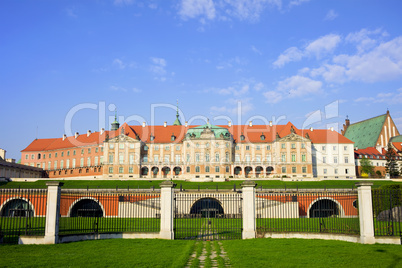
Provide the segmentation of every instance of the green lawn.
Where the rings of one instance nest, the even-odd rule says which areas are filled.
[[[402,247],[399,245],[365,245],[347,242],[323,240],[285,239],[266,239],[237,240],[229,241],[221,241],[233,267],[402,267]]]
[[[160,180],[140,179],[142,180],[130,180],[132,181],[123,180],[62,180],[65,189],[72,188],[79,188],[84,189],[88,188],[93,189],[99,188],[106,189],[132,189],[149,189],[153,187],[159,188]],[[299,181],[291,182],[287,182],[272,179],[271,180],[256,181],[257,187],[270,188],[286,188],[290,189],[317,188],[350,188],[355,187],[356,180],[337,180],[321,181],[303,182]],[[200,183],[196,182],[174,181],[177,185],[176,188],[179,189],[180,185],[185,189],[206,189],[233,189],[235,184],[238,190],[243,181],[210,182]],[[0,182],[0,188],[46,188],[46,181],[38,181],[36,182]],[[374,183],[373,188],[388,184],[402,184],[400,183],[378,179],[371,181]],[[52,182],[56,180],[48,180]]]
[[[107,240],[88,241],[54,245],[0,245],[0,267],[127,267],[185,267],[188,259],[193,252],[200,254],[202,243],[196,249],[194,240],[160,240],[146,239],[142,240],[119,239]],[[400,245],[364,245],[339,241],[292,239],[271,239],[232,240],[221,241],[229,259],[232,267],[402,267],[402,251]],[[206,267],[210,267],[210,263],[206,261]],[[207,255],[209,249],[207,244]]]

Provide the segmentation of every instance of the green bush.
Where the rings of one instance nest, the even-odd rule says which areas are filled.
[[[400,206],[402,203],[402,189],[401,185],[397,184],[391,184],[387,185],[383,185],[379,188],[372,191],[373,205],[373,211],[375,216],[377,216],[380,212],[391,209],[395,207]]]

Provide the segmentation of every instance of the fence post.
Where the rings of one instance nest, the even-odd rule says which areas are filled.
[[[250,239],[256,237],[256,228],[255,205],[255,191],[256,183],[253,181],[244,181],[241,186],[242,186],[243,210],[242,208],[243,218],[243,226],[242,239]]]
[[[374,183],[366,182],[358,182],[356,184],[358,192],[358,206],[359,210],[360,232],[360,243],[365,244],[375,244],[374,230],[373,215],[372,196],[371,187]]]
[[[161,196],[160,200],[161,204],[161,219],[160,238],[165,239],[170,239],[170,240],[174,239],[173,222],[174,202],[174,188],[176,185],[171,181],[165,181],[158,185],[161,187]]]
[[[57,244],[58,242],[59,225],[60,203],[61,186],[65,183],[60,182],[52,181],[46,183],[48,188],[47,199],[46,216],[45,235],[44,239],[45,244]]]

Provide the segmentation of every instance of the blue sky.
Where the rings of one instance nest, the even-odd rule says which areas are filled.
[[[235,124],[244,124],[251,120],[256,124],[272,121],[281,124],[290,121],[298,127],[326,128],[331,125],[340,130],[347,114],[352,123],[385,113],[389,109],[398,128],[402,132],[402,30],[402,1],[334,0],[198,0],[154,1],[134,0],[26,1],[2,0],[0,4],[0,60],[1,117],[0,147],[6,149],[8,157],[20,159],[20,151],[36,138],[52,138],[75,132],[98,131],[101,126],[108,128],[116,108],[121,122],[127,120],[130,124],[174,122],[175,116],[174,107],[178,99],[182,123],[187,120],[192,124],[202,124],[208,118],[212,124],[226,124],[229,119]]]

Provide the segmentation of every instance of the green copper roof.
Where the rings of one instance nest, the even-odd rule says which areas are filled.
[[[400,136],[395,136],[390,139],[390,142],[393,142],[391,143],[396,142],[402,142],[402,135],[398,135]]]
[[[228,129],[221,127],[216,126],[209,123],[206,124],[201,126],[200,126],[188,129],[187,133],[186,134],[187,137],[198,138],[200,138],[201,133],[206,129],[208,128],[214,133],[215,137],[216,138],[220,138],[222,133],[224,138],[230,139],[229,138],[231,137],[229,132]]]
[[[174,125],[182,125],[179,119],[179,115],[178,104],[178,100],[177,102],[177,106],[176,119],[173,124]]]
[[[369,147],[375,147],[385,121],[387,116],[386,114],[379,116],[349,125],[349,127],[347,128],[344,136],[349,139],[355,142],[355,147],[362,149]]]

